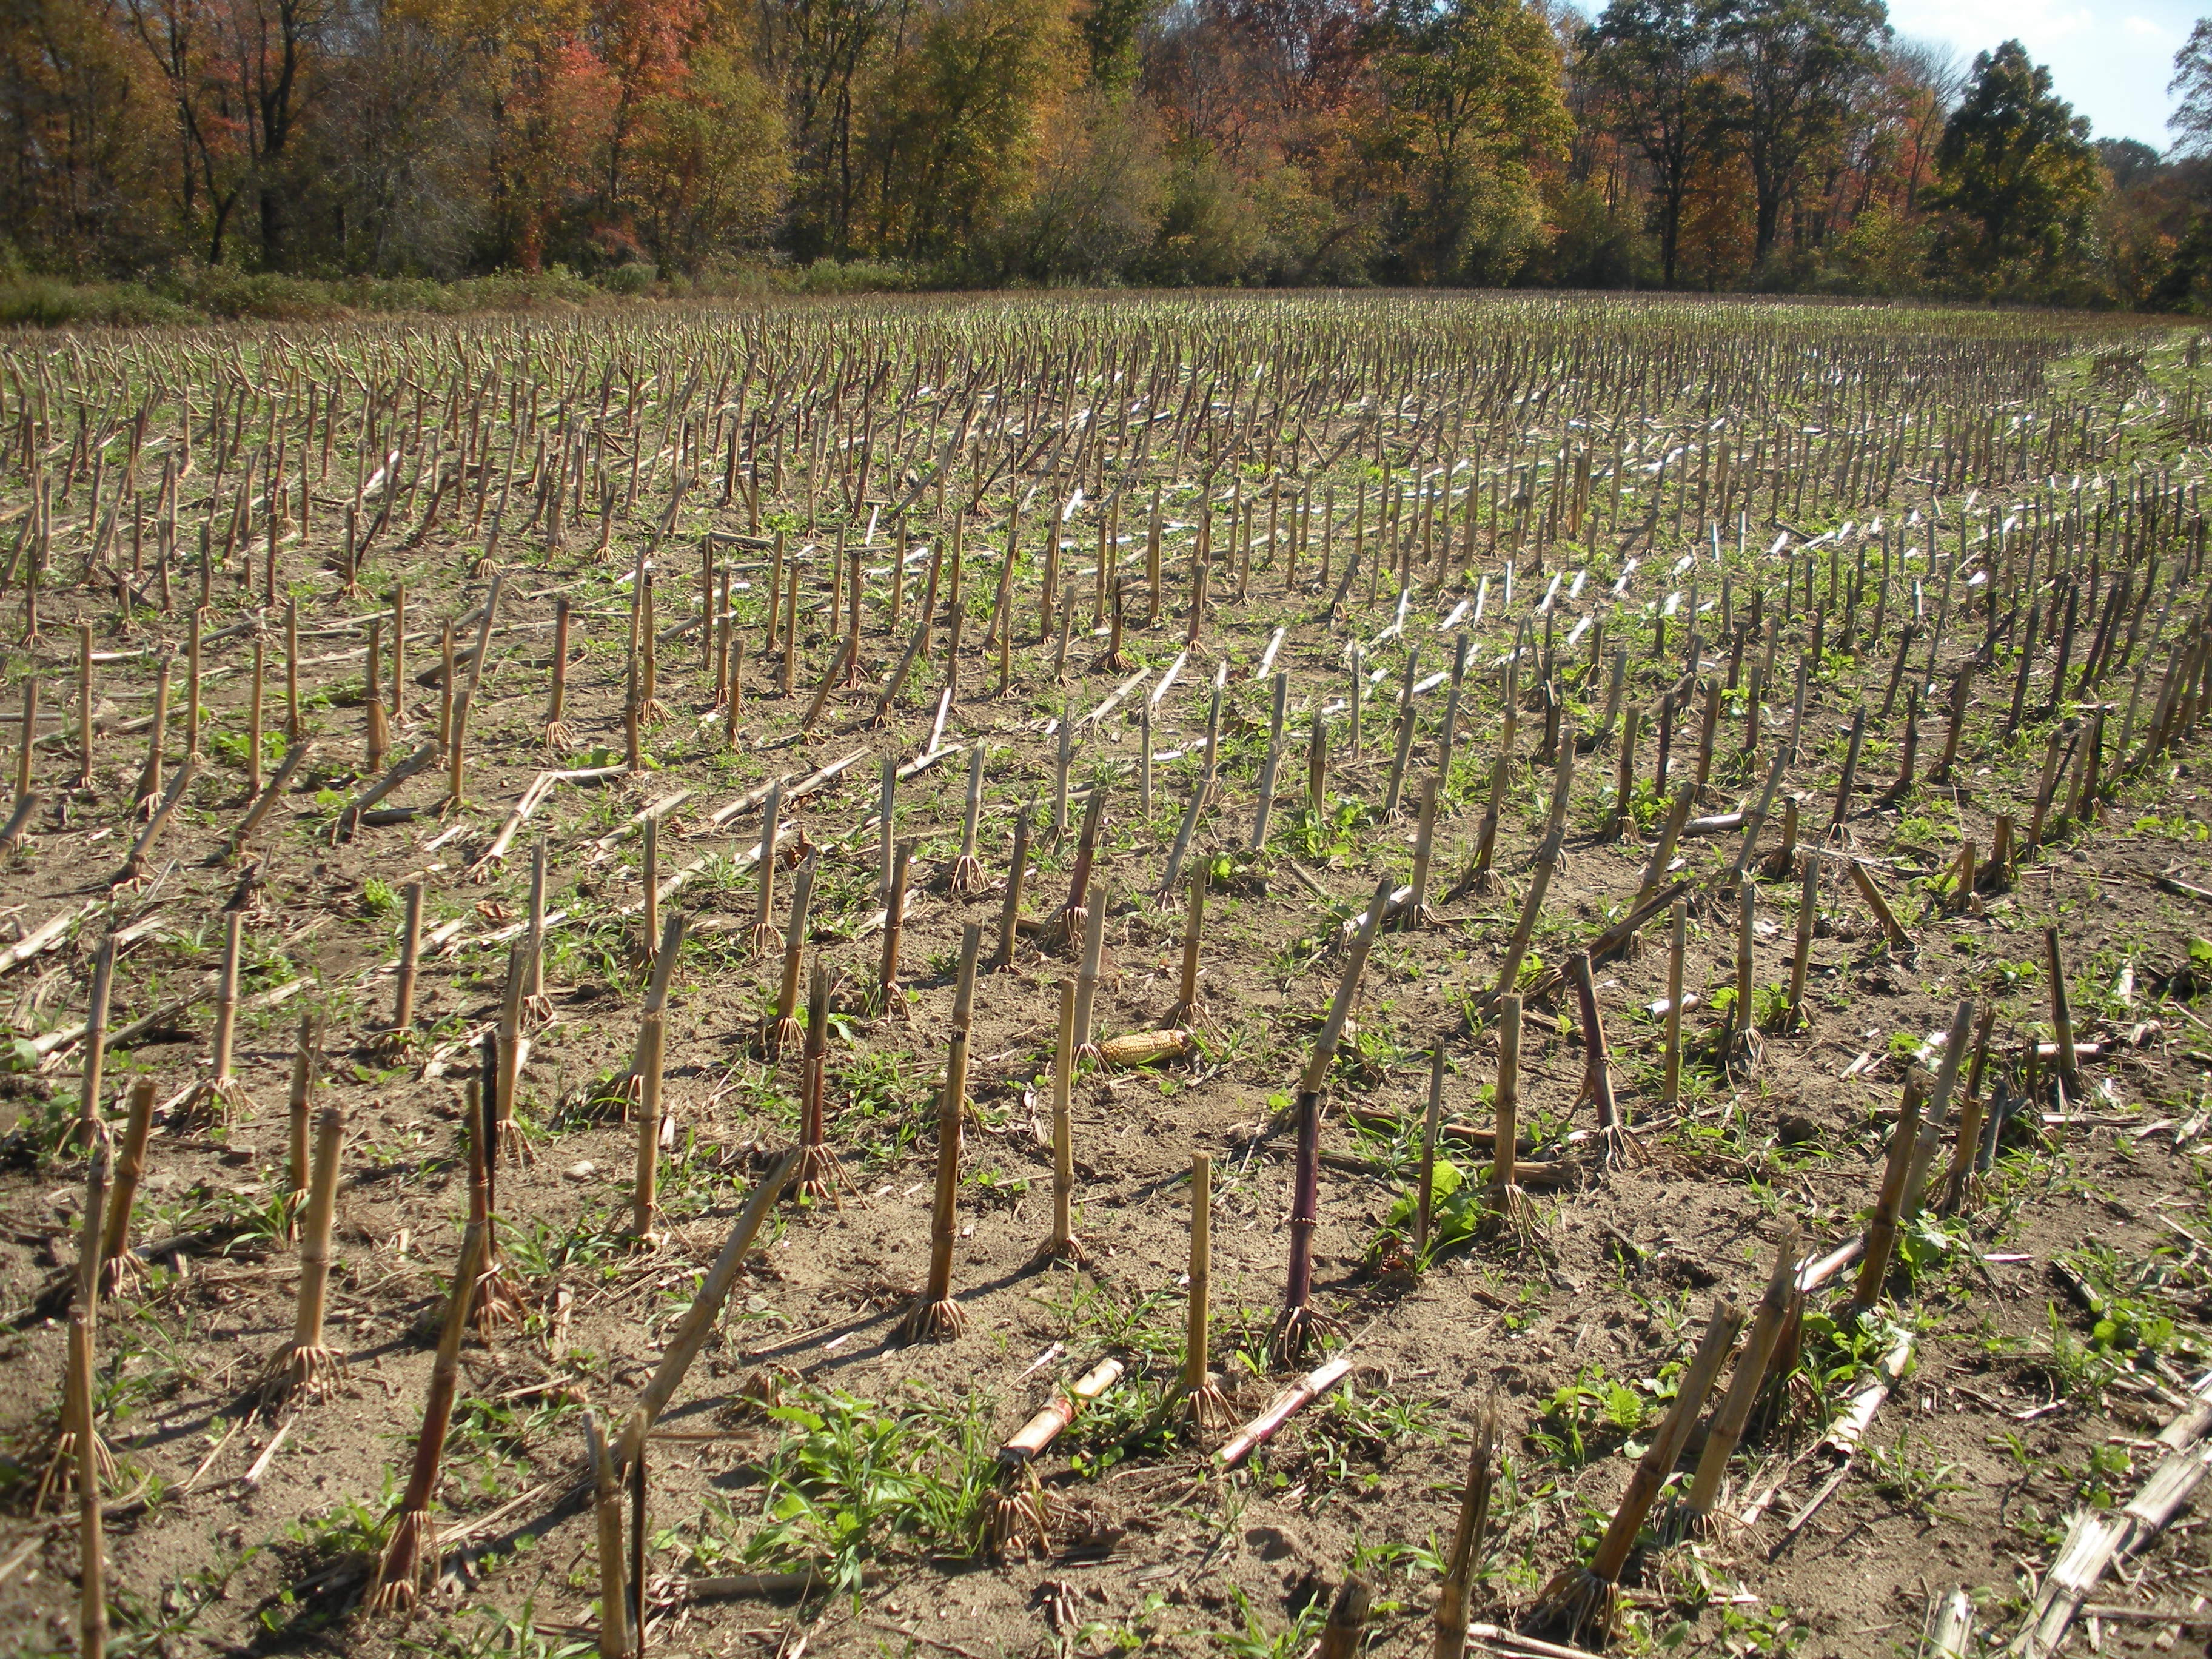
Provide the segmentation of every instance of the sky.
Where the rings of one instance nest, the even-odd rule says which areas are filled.
[[[2212,0],[1889,0],[1889,19],[1899,34],[1950,46],[1965,63],[2008,38],[2020,40],[2033,59],[2052,70],[2054,90],[2091,121],[2095,137],[2132,137],[2164,150],[2172,137],[2164,124],[2172,105],[2166,92],[2173,58],[2199,15],[2212,15]]]

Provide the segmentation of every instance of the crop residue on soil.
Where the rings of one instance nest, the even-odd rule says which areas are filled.
[[[820,1122],[805,1188],[772,1209],[645,1449],[644,1639],[652,1653],[1304,1654],[1356,1577],[1371,1650],[1428,1651],[1478,1415],[1495,1404],[1501,1454],[1466,1594],[1478,1647],[1910,1653],[1963,1589],[1976,1652],[2029,1626],[2063,1547],[2151,1480],[2206,1373],[2212,1249],[2206,755],[2205,369],[2196,338],[2127,319],[1717,301],[1316,296],[841,302],[561,323],[18,338],[0,346],[0,750],[21,754],[0,893],[0,991],[12,1035],[0,1200],[0,1624],[27,1654],[80,1646],[80,1511],[63,1393],[94,1140],[113,1172],[140,1079],[153,1104],[125,1260],[90,1321],[110,1644],[120,1652],[581,1652],[599,1641],[600,1566],[584,1418],[618,1437],[758,1182]],[[1557,1617],[1670,1413],[1717,1303],[1753,1316],[1790,1226],[1803,1263],[1885,1238],[1887,1272],[1843,1262],[1792,1310],[1704,1527],[1682,1512],[1740,1341],[1626,1552],[1609,1620]],[[425,1599],[410,1620],[367,1604],[409,1475],[471,1201],[471,1143],[485,1147],[497,1292],[467,1330],[429,1497]],[[2067,1640],[2133,1652],[2200,1643],[2212,1611],[2197,1521],[2185,1506],[2085,1586]],[[270,1385],[294,1333],[313,1139],[327,1109],[339,1139],[320,1352]],[[1304,1082],[1319,1082],[1310,1319],[1282,1341]],[[1194,1153],[1210,1155],[1210,1401],[1185,1399]],[[1054,1251],[1054,1068],[1063,1000],[1093,939],[1097,969],[1072,1048],[1069,1243]],[[1503,991],[1520,996],[1515,1196],[1492,1195]],[[1216,1452],[1299,1377],[1336,1358],[1350,1367],[1233,1469]],[[1442,1048],[1427,1251],[1413,1237],[1434,1054]],[[393,1033],[402,938],[418,884],[420,953],[406,1034]],[[949,1218],[950,1312],[927,1308],[933,1211]],[[1065,1427],[1026,1459],[1000,1446],[1069,1389]],[[953,1018],[969,927],[973,1006]],[[218,1006],[231,917],[237,994]]]

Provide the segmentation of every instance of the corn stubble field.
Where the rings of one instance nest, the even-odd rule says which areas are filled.
[[[2198,787],[2212,653],[2201,475],[2211,372],[2189,334],[2119,319],[1676,300],[1257,296],[880,301],[472,325],[27,337],[0,343],[0,573],[15,807],[6,827],[0,990],[12,1031],[0,1200],[0,1646],[48,1651],[1057,1655],[1723,1650],[1736,1655],[2171,1650],[2212,1628],[2212,1573],[2191,1502],[2210,1425],[2212,881]]]

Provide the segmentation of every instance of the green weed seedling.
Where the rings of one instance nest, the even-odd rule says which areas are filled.
[[[1582,1367],[1574,1381],[1557,1389],[1529,1435],[1530,1441],[1564,1470],[1577,1469],[1625,1443],[1644,1427],[1650,1417],[1650,1402],[1646,1395],[1625,1382],[1608,1376],[1601,1364]]]
[[[757,1465],[758,1500],[743,1513],[731,1502],[711,1505],[704,1559],[732,1559],[782,1568],[814,1567],[836,1593],[858,1595],[872,1563],[922,1549],[965,1553],[973,1543],[976,1509],[995,1478],[986,1404],[975,1398],[957,1406],[929,1399],[906,1407],[864,1401],[832,1390],[810,1388],[765,1413],[778,1437]]]
[[[1916,1437],[1909,1427],[1900,1427],[1893,1443],[1887,1446],[1877,1444],[1868,1449],[1872,1486],[1877,1493],[1932,1522],[1942,1517],[1938,1503],[1945,1495],[1965,1490],[1965,1483],[1955,1478],[1955,1465],[1935,1461],[1924,1437]]]

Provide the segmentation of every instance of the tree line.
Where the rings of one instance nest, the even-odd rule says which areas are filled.
[[[199,269],[438,277],[559,267],[618,286],[710,282],[779,264],[879,283],[1447,284],[1774,289],[2171,308],[2212,307],[2212,20],[2176,59],[2179,140],[2170,151],[2094,137],[2015,41],[1966,64],[1893,33],[1881,0],[1614,0],[1593,16],[1554,0],[15,0],[0,13],[0,259],[17,270],[86,279]]]

